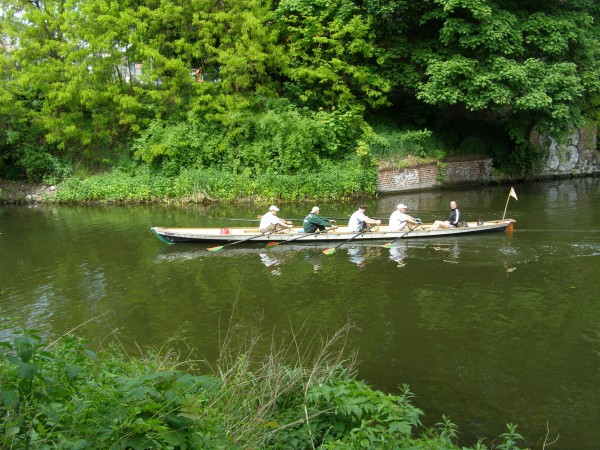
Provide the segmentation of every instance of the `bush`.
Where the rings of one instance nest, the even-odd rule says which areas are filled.
[[[353,153],[357,140],[362,133],[363,117],[355,111],[321,111],[313,112],[296,108],[290,105],[275,105],[275,109],[232,113],[226,123],[190,122],[170,124],[162,121],[154,121],[133,145],[134,154],[137,159],[161,171],[164,175],[174,176],[189,168],[220,168],[237,173],[249,172],[255,175],[270,171],[281,173],[317,169],[324,159],[339,160]]]
[[[116,346],[94,352],[85,340],[70,335],[45,346],[36,330],[15,334],[12,339],[0,343],[0,411],[3,421],[0,431],[1,448],[128,449],[169,448],[187,449],[248,448],[301,449],[318,447],[323,449],[420,448],[466,449],[457,445],[458,429],[446,416],[433,428],[425,429],[419,437],[421,410],[412,404],[412,395],[406,385],[398,396],[385,394],[356,379],[351,370],[352,365],[344,358],[344,347],[350,327],[346,327],[302,354],[294,352],[295,346],[271,344],[272,353],[265,358],[254,354],[256,338],[239,338],[240,347],[235,349],[231,343],[239,339],[228,333],[221,354],[217,375],[198,374],[192,361],[181,361],[178,354],[165,347],[159,352],[150,352],[140,358],[129,358]],[[523,438],[510,423],[495,448],[518,450],[517,443]],[[313,341],[306,336],[294,335],[298,342]],[[486,446],[479,442],[475,448],[482,450]]]
[[[373,155],[380,159],[397,160],[413,156],[424,158],[436,156],[439,152],[439,145],[434,139],[433,133],[429,130],[403,130],[389,126],[383,125],[376,126],[373,133],[369,138],[369,142]]]
[[[119,169],[106,173],[81,179],[73,176],[60,185],[52,201],[68,203],[73,202],[99,202],[104,201],[133,202],[181,201],[188,202],[208,202],[212,201],[229,202],[257,200],[263,201],[345,199],[375,194],[377,175],[375,169],[361,165],[357,158],[351,158],[344,162],[323,162],[317,171],[304,170],[292,175],[278,174],[270,170],[255,176],[250,170],[237,174],[225,170],[196,168],[181,169],[177,176],[167,176],[146,166],[138,167],[133,174]]]
[[[196,376],[173,369],[176,363],[165,356],[150,355],[145,360],[128,360],[115,349],[99,355],[87,348],[85,341],[71,336],[63,338],[58,345],[44,346],[37,331],[33,330],[16,337],[12,342],[2,342],[0,356],[0,412],[3,422],[0,444],[1,448],[54,448],[58,442],[61,448],[83,449],[118,448],[215,448],[229,442],[222,431],[211,428],[210,422],[203,423],[201,429],[197,426],[199,422],[188,416],[196,414],[197,408],[218,384],[218,379],[206,376]],[[210,447],[204,447],[209,436],[212,443]]]

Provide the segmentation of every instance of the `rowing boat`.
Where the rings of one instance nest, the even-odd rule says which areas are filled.
[[[431,230],[432,224],[422,224],[410,230],[406,228],[401,231],[390,231],[388,226],[381,225],[373,228],[367,232],[357,236],[357,232],[348,231],[348,227],[340,226],[333,230],[314,234],[306,234],[301,227],[290,228],[281,232],[264,234],[257,227],[207,228],[184,228],[152,227],[151,231],[163,242],[167,244],[192,242],[201,243],[219,243],[223,244],[246,240],[250,243],[283,242],[293,239],[298,243],[333,242],[344,241],[352,238],[356,241],[407,239],[414,239],[449,236],[455,236],[479,233],[504,231],[512,228],[515,221],[511,219],[483,221],[483,223],[467,222],[465,226],[443,229]]]

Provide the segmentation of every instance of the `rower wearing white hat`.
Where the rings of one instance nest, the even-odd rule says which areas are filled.
[[[274,205],[271,205],[268,211],[261,219],[259,227],[261,233],[269,233],[274,232],[280,230],[284,228],[292,228],[292,223],[277,217],[277,213],[280,209]]]
[[[329,220],[319,217],[320,211],[319,206],[314,206],[309,214],[305,218],[303,222],[303,226],[304,232],[309,233],[313,233],[317,231],[325,231],[326,227],[330,227],[335,224],[335,220]]]
[[[405,228],[406,224],[415,225],[422,223],[420,219],[416,219],[409,215],[405,213],[407,206],[400,202],[397,206],[397,210],[392,213],[389,220],[389,231],[400,231]]]

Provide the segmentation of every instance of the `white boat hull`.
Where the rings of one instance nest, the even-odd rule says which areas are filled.
[[[515,221],[511,219],[486,221],[481,225],[475,222],[469,222],[467,226],[434,230],[430,230],[432,224],[424,224],[411,230],[407,229],[400,231],[389,231],[389,227],[385,226],[376,227],[361,235],[357,236],[358,233],[348,231],[347,227],[339,227],[335,230],[313,234],[304,233],[301,228],[296,227],[277,233],[261,234],[258,228],[254,227],[242,228],[182,228],[152,227],[151,231],[164,243],[183,243],[188,242],[225,244],[245,240],[249,243],[260,243],[293,241],[298,243],[333,242],[343,241],[353,238],[353,241],[359,241],[407,239],[417,239],[448,236],[454,236],[486,232],[503,231],[512,226]]]

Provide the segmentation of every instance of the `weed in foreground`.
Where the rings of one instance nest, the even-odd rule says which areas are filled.
[[[286,448],[354,449],[359,448],[438,448],[457,449],[458,429],[446,416],[435,428],[422,430],[420,422],[422,411],[412,404],[412,394],[406,385],[399,395],[390,395],[374,389],[358,379],[353,369],[356,354],[348,358],[347,342],[352,327],[347,325],[326,339],[306,328],[292,332],[289,343],[278,343],[274,337],[265,343],[256,329],[247,333],[240,327],[231,327],[223,341],[219,362],[210,375],[200,374],[194,361],[183,358],[167,345],[156,351],[147,351],[140,357],[131,357],[114,343],[98,351],[91,350],[87,341],[69,334],[45,346],[37,330],[21,332],[0,344],[0,447],[15,449],[43,448],[98,449]],[[518,450],[517,443],[522,439],[513,424],[493,448]],[[486,449],[481,442],[474,448]]]

